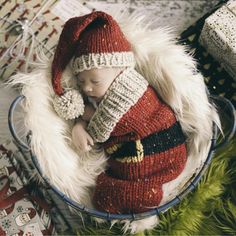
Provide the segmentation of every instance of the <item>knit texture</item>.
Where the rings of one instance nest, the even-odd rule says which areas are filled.
[[[55,96],[53,102],[53,106],[58,115],[66,120],[73,119],[77,118],[78,117],[84,113],[84,102],[81,94],[78,90],[72,89],[70,90],[62,95],[63,96]]]
[[[110,15],[100,11],[96,11],[80,17],[75,17],[68,20],[65,24],[59,39],[52,64],[52,82],[54,90],[57,95],[61,95],[65,92],[61,84],[62,73],[71,60],[73,58],[74,58],[71,63],[72,69],[75,73],[94,68],[111,67],[125,67],[134,66],[134,57],[132,52],[130,43],[127,41],[118,24]]]
[[[115,127],[118,122],[122,117],[142,96],[147,89],[148,83],[135,69],[131,68],[127,68],[118,76],[116,78],[111,85],[95,112],[88,125],[87,129],[89,133],[92,137],[95,142],[103,142],[107,141],[111,133]]]
[[[71,60],[71,64],[70,64],[74,74],[76,75],[80,72],[84,71],[85,70],[89,70],[94,68],[115,67],[121,67],[125,66],[134,67],[135,63],[134,62],[134,56],[132,52],[117,52],[115,53],[102,53],[83,55],[79,57],[75,57]]]
[[[52,64],[52,83],[54,91],[56,95],[53,102],[55,110],[59,116],[65,119],[74,119],[80,116],[83,110],[80,102],[73,98],[79,97],[74,92],[62,87],[61,81],[62,79],[62,74],[66,67],[69,63],[74,74],[76,75],[80,72],[94,68],[115,67],[129,67],[133,68],[135,64],[134,55],[131,50],[131,46],[125,37],[118,24],[110,15],[100,11],[96,11],[80,17],[75,17],[68,20],[65,24],[60,37],[54,56]]]
[[[111,213],[138,213],[147,211],[154,207],[158,206],[162,198],[162,185],[176,178],[183,170],[187,159],[187,155],[185,141],[185,137],[177,120],[171,108],[161,101],[152,87],[148,86],[144,93],[130,109],[122,115],[110,134],[110,138],[105,142],[104,146],[107,153],[110,157],[108,161],[109,167],[106,173],[101,174],[98,178],[93,200],[96,208],[102,211],[107,211]],[[124,106],[120,102],[119,107]]]

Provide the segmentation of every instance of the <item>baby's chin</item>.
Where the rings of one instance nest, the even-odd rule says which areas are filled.
[[[101,101],[103,97],[89,96],[90,98],[91,99],[98,103]]]

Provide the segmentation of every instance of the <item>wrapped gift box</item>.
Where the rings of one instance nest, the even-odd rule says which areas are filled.
[[[14,151],[14,157],[11,161],[16,169],[18,175],[24,184],[25,185],[30,185],[33,190],[34,194],[38,195],[38,199],[44,199],[47,203],[47,204],[51,206],[50,211],[50,216],[55,224],[56,232],[66,234],[71,231],[71,226],[69,220],[65,218],[65,214],[60,209],[62,205],[58,206],[58,203],[52,198],[52,194],[50,190],[47,185],[40,181],[40,177],[31,160],[30,153],[22,150],[18,146],[18,151]],[[36,209],[39,214],[43,219],[45,214],[47,215],[47,211],[46,207],[42,207],[42,204],[38,203],[34,201]]]
[[[199,41],[206,49],[216,60],[220,62],[227,72],[236,80],[236,1],[229,1],[229,2],[216,11],[206,19],[200,36]]]
[[[45,1],[29,1],[31,0],[25,1],[15,0],[17,1],[3,1],[0,6],[0,32],[1,30],[0,38],[1,42],[0,49],[0,78],[8,78],[14,71],[19,70],[25,71],[31,67],[29,65],[25,66],[25,60],[32,61],[36,58],[33,48],[37,48],[39,43],[36,39],[37,35],[32,31],[31,26],[33,22],[40,18],[40,10],[45,6]]]
[[[60,33],[64,24],[67,19],[76,15],[77,16],[90,12],[91,10],[83,5],[83,3],[79,0],[73,0],[69,1],[61,0],[57,1],[53,0],[28,0],[24,1],[18,0],[13,1],[3,1],[0,5],[0,39],[1,43],[0,48],[0,78],[6,79],[17,71],[23,71],[27,72],[34,68],[41,52],[49,59],[50,59],[53,53],[59,38]]]
[[[42,199],[38,199],[29,195],[27,189],[23,184],[16,171],[12,164],[11,160],[14,156],[12,151],[8,149],[5,145],[0,145],[0,208],[0,235],[55,235],[56,233],[55,228],[48,213],[49,205]],[[36,208],[34,204],[40,205],[39,209]],[[31,203],[33,198],[34,203],[35,204]]]
[[[58,196],[54,192],[42,179],[39,175],[31,159],[30,153],[22,149],[18,145],[18,151],[16,151],[14,157],[11,161],[16,169],[19,176],[24,184],[25,185],[30,185],[34,186],[35,192],[43,198],[51,205],[53,206],[50,211],[51,216],[55,225],[57,232],[62,233],[69,232],[74,229],[79,229],[77,228],[83,227],[83,221],[80,215],[72,212],[66,202],[65,202]],[[84,220],[86,217],[84,215]]]

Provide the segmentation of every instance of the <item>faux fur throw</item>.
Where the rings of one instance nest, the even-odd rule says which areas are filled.
[[[203,78],[201,74],[196,71],[196,64],[192,57],[187,53],[184,47],[175,43],[175,36],[171,34],[169,30],[160,28],[152,30],[143,25],[143,18],[135,16],[120,16],[117,20],[126,36],[133,48],[136,62],[136,70],[146,78],[151,85],[155,88],[161,97],[174,111],[178,119],[187,138],[188,160],[184,170],[178,178],[163,185],[163,197],[162,204],[168,201],[177,195],[189,181],[193,174],[198,172],[207,156],[212,135],[212,125],[213,121],[219,125],[218,116],[213,106],[209,103]],[[43,67],[37,69],[29,74],[18,73],[11,78],[10,85],[21,85],[22,89],[21,93],[25,96],[24,109],[26,113],[25,122],[28,129],[32,131],[32,140],[31,147],[37,158],[44,174],[48,177],[53,184],[74,200],[91,208],[90,191],[94,186],[96,178],[104,170],[106,163],[106,158],[103,150],[96,149],[91,152],[84,154],[80,154],[73,146],[71,140],[71,128],[72,124],[58,117],[52,106],[52,102],[54,95],[51,83],[51,63],[47,61]],[[154,226],[157,222],[156,216],[136,222],[126,223],[125,229],[131,228],[132,233]],[[74,86],[74,79],[69,67],[68,67],[63,76],[64,86],[70,88]]]

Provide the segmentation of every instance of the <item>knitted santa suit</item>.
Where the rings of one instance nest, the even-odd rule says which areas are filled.
[[[186,162],[186,153],[185,138],[172,110],[164,103],[160,100],[152,87],[148,85],[146,80],[132,68],[128,68],[120,75],[116,78],[98,107],[88,126],[88,131],[95,141],[100,142],[107,140],[104,144],[105,149],[109,157],[109,166],[107,171],[98,177],[94,197],[94,204],[97,209],[114,213],[135,213],[147,211],[151,207],[158,206],[162,198],[162,186],[163,184],[176,178],[182,171]]]
[[[146,211],[153,207],[158,206],[162,198],[162,185],[176,178],[182,171],[185,165],[187,156],[185,142],[185,138],[172,110],[158,98],[156,91],[148,85],[148,81],[134,69],[134,56],[129,43],[112,17],[103,12],[94,12],[87,15],[70,19],[66,24],[62,32],[52,65],[52,80],[54,91],[63,102],[54,102],[55,110],[66,119],[72,119],[81,115],[81,106],[75,107],[78,97],[64,91],[61,85],[62,72],[70,60],[73,71],[77,74],[82,71],[94,68],[113,67],[122,67],[126,68],[112,83],[96,110],[88,125],[87,130],[95,142],[102,143],[109,157],[107,171],[98,177],[93,199],[94,204],[97,209],[114,213],[134,213]]]

